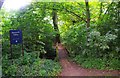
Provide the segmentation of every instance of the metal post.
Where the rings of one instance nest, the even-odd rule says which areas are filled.
[[[22,56],[24,56],[24,52],[23,43],[22,44]]]
[[[10,58],[11,60],[13,55],[12,52],[12,45],[10,41],[10,52],[11,56]],[[11,40],[11,36],[10,35],[10,40]],[[10,34],[10,30],[9,33]]]
[[[24,52],[23,43],[23,39],[22,40],[22,56],[24,56]],[[22,38],[23,38],[23,35],[21,30]]]
[[[12,59],[13,54],[12,53],[12,44],[10,44],[10,51],[11,55],[10,59]]]

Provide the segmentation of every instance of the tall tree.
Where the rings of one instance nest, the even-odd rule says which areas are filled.
[[[103,11],[102,9],[103,7],[103,3],[101,1],[100,6],[100,11],[99,18],[100,18]]]
[[[57,33],[55,39],[55,44],[58,43],[60,43],[60,36],[58,27],[57,18],[58,20],[57,15],[57,11],[54,7],[53,9],[53,13],[52,11],[53,15],[53,18],[52,16],[53,21],[54,29]],[[54,3],[54,5],[53,8],[55,5]]]
[[[86,10],[86,15],[87,23],[87,27],[90,27],[90,15],[89,4],[88,0],[85,0]]]
[[[86,10],[86,19],[87,29],[87,41],[89,44],[89,34],[88,33],[89,33],[90,21],[90,15],[89,4],[88,0],[85,0]]]

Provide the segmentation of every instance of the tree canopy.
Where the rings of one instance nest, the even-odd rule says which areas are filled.
[[[57,42],[65,45],[69,53],[69,57],[71,58],[78,63],[87,68],[108,69],[113,69],[119,70],[120,68],[120,64],[119,66],[120,60],[120,9],[120,1],[118,2],[88,2],[84,1],[86,2],[32,2],[31,4],[24,8],[21,8],[18,12],[14,11],[6,12],[3,7],[0,12],[0,16],[1,20],[0,25],[2,25],[2,32],[0,32],[1,35],[2,33],[2,40],[3,48],[2,46],[3,54],[3,58],[10,57],[9,52],[9,45],[10,47],[9,40],[9,30],[14,29],[18,29],[22,30],[23,34],[23,44],[25,52],[30,53],[34,53],[34,52],[38,53],[38,57],[39,56],[47,54],[48,56],[54,54],[55,50],[53,46],[57,44]],[[15,49],[14,54],[20,51]],[[18,47],[21,48],[18,46],[14,45],[14,48]],[[19,55],[15,55],[15,57],[20,57]],[[8,74],[5,72],[7,71],[3,71],[4,74]],[[2,69],[6,70],[5,67]],[[44,69],[43,72],[44,74]]]

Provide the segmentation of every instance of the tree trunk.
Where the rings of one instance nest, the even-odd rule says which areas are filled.
[[[86,9],[86,13],[87,23],[87,28],[90,27],[90,13],[88,0],[85,0]]]
[[[0,3],[0,10],[4,2],[4,0],[1,0]]]
[[[100,19],[102,14],[103,10],[102,12],[103,4],[101,1],[100,6],[100,13],[99,17]]]
[[[55,39],[55,44],[58,43],[60,43],[60,36],[58,27],[57,20],[57,12],[54,8],[53,11],[53,18],[52,16],[53,21],[54,29],[57,33]]]
[[[87,39],[87,48],[89,45],[89,33],[90,21],[90,13],[88,0],[85,0],[86,10],[86,21],[87,27],[86,25],[87,29],[86,35]]]

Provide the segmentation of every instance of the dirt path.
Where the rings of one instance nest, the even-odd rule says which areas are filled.
[[[115,70],[115,71],[106,70],[102,70],[90,69],[86,69],[79,66],[73,62],[72,61],[68,61],[67,56],[67,52],[64,47],[60,44],[59,44],[58,48],[59,54],[58,52],[59,58],[59,60],[62,67],[62,72],[58,75],[61,76],[120,76],[120,71]]]

